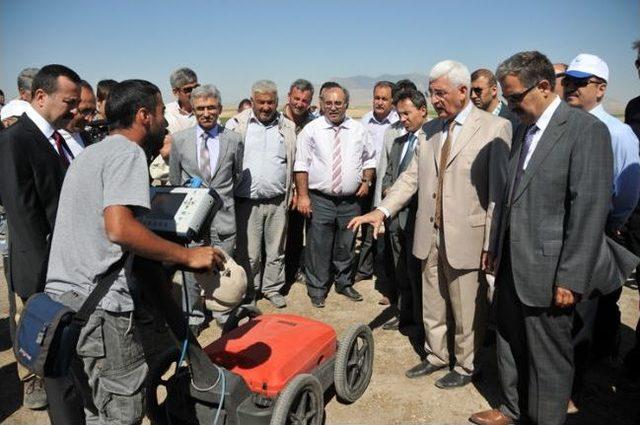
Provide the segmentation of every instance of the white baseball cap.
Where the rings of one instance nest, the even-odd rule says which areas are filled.
[[[21,116],[27,109],[29,105],[29,103],[23,100],[18,99],[14,99],[7,103],[0,111],[0,120],[4,120],[8,118]]]
[[[593,76],[600,78],[606,81],[609,79],[609,69],[607,64],[600,57],[590,54],[582,53],[575,57],[571,62],[565,74],[575,78],[587,78]]]

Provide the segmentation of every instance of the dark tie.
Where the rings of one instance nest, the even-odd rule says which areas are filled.
[[[528,154],[531,147],[534,136],[539,129],[536,125],[532,125],[526,132],[525,136],[521,150],[517,169],[514,183],[511,195],[512,199],[518,186],[522,176],[524,173],[524,168],[525,160]]]
[[[440,155],[438,175],[438,185],[436,195],[435,227],[439,228],[441,227],[442,211],[442,196],[444,177],[449,156],[453,137],[453,131],[456,124],[455,119],[448,123],[448,131],[446,139],[441,149]]]
[[[55,130],[52,135],[55,142],[56,148],[57,151],[61,160],[65,165],[65,166],[69,166],[69,161],[65,152],[69,152],[69,155],[72,155],[69,148],[66,143],[64,139],[60,133]]]
[[[398,171],[398,175],[405,171],[408,167],[413,157],[414,153],[414,149],[417,138],[415,134],[411,133],[408,137],[407,145],[407,149],[404,156],[401,161]]]

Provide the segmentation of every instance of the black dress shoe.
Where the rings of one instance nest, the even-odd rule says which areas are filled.
[[[394,317],[382,325],[382,329],[385,330],[398,330],[399,328],[400,322],[398,318]]]
[[[437,388],[443,389],[447,389],[456,388],[464,386],[468,384],[472,381],[472,375],[462,375],[455,371],[452,371],[443,377],[437,380],[435,384]]]
[[[440,369],[444,368],[444,366],[436,366],[427,361],[429,360],[425,360],[406,371],[405,376],[409,378],[415,378],[428,375]]]
[[[325,298],[323,297],[310,297],[312,305],[317,308],[324,308],[325,306]]]
[[[345,296],[354,301],[362,301],[363,299],[362,295],[360,293],[350,286],[349,286],[339,290],[337,288],[336,291],[337,293]]]

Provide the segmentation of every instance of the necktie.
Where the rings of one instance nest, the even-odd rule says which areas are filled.
[[[415,144],[417,139],[416,135],[412,132],[408,137],[407,145],[407,149],[404,156],[401,161],[398,171],[398,175],[405,171],[408,167],[413,157]]]
[[[205,182],[209,182],[211,178],[211,174],[210,155],[207,143],[209,136],[208,132],[204,132],[201,136],[202,141],[200,145],[199,154],[200,161],[199,165],[201,176]]]
[[[334,139],[333,154],[332,177],[332,182],[331,189],[333,193],[337,194],[341,193],[342,173],[341,145],[341,141],[339,135],[340,127],[333,127],[335,134]]]
[[[512,199],[518,186],[522,176],[524,173],[524,168],[525,160],[528,154],[532,144],[533,138],[539,129],[535,124],[528,129],[524,139],[520,154],[519,160],[514,183],[511,195]]]
[[[446,168],[450,154],[454,128],[456,124],[455,120],[452,120],[448,125],[448,130],[446,139],[441,149],[438,173],[438,185],[436,195],[435,227],[439,228],[441,227],[442,211],[442,196],[444,177]]]
[[[55,141],[56,149],[62,162],[67,166],[69,166],[69,160],[65,152],[66,150],[71,155],[70,151],[64,139],[60,133],[54,130],[52,137]]]

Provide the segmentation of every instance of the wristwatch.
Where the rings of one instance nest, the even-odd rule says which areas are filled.
[[[363,178],[361,181],[361,183],[363,183],[367,184],[367,187],[371,187],[372,186],[372,182],[371,179],[367,179]]]

